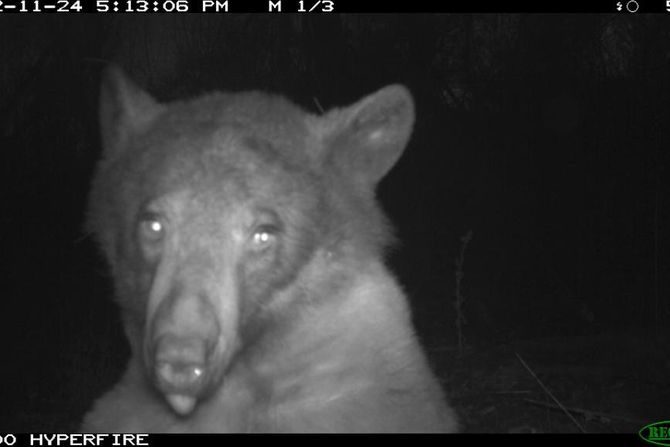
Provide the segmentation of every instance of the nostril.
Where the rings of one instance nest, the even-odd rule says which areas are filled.
[[[203,365],[196,363],[174,362],[159,362],[156,366],[156,373],[161,384],[167,388],[184,392],[188,392],[199,386],[204,376],[205,369]]]
[[[206,340],[195,337],[181,337],[170,335],[161,336],[154,344],[155,348],[155,358],[157,362],[162,362],[176,364],[190,364],[197,365],[205,362],[207,355],[207,344]]]

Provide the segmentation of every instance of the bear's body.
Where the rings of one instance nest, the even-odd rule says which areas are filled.
[[[120,71],[111,69],[103,86],[101,110],[104,157],[99,166],[90,200],[90,226],[98,238],[111,267],[133,357],[120,383],[98,401],[84,421],[82,431],[123,432],[345,432],[456,431],[457,423],[414,335],[405,296],[381,260],[390,237],[386,222],[374,199],[374,188],[403,152],[413,124],[413,102],[404,87],[390,86],[352,106],[318,117],[306,113],[286,100],[259,93],[209,95],[187,102],[159,104],[125,78]]]

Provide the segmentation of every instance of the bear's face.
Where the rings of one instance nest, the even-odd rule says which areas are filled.
[[[394,164],[409,137],[413,118],[411,98],[402,87],[390,87],[346,109],[336,110],[322,117],[311,116],[283,99],[258,93],[232,95],[214,94],[183,103],[159,104],[116,71],[111,71],[102,92],[102,133],[106,157],[100,162],[90,201],[90,224],[99,239],[112,268],[118,297],[134,355],[141,356],[147,374],[176,413],[189,414],[199,399],[218,387],[239,350],[252,348],[242,334],[261,316],[271,319],[274,298],[292,283],[320,249],[343,258],[379,251],[388,237],[383,218],[373,199],[374,186]]]
[[[119,198],[125,205],[119,223],[117,264],[123,278],[128,278],[122,301],[130,321],[137,322],[135,345],[141,346],[148,371],[156,371],[157,385],[170,399],[170,393],[199,396],[216,387],[232,357],[240,345],[240,334],[246,322],[267,306],[278,291],[291,282],[311,256],[319,236],[327,234],[327,222],[320,218],[324,204],[323,183],[309,167],[301,167],[282,159],[280,150],[261,135],[249,134],[253,130],[222,126],[207,135],[202,129],[186,144],[182,142],[187,130],[182,128],[179,138],[168,141],[152,134],[162,130],[157,122],[154,129],[137,138],[119,165],[126,173]],[[176,357],[180,366],[172,367]]]

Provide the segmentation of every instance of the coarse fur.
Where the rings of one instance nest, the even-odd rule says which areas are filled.
[[[311,115],[281,97],[256,92],[232,94],[214,93],[188,101],[160,104],[114,66],[104,76],[101,100],[101,122],[104,153],[94,178],[89,207],[89,228],[96,236],[109,263],[131,350],[131,360],[119,384],[98,400],[81,425],[85,432],[456,432],[456,420],[414,334],[405,295],[383,263],[383,252],[392,240],[390,228],[374,198],[375,186],[401,156],[410,135],[414,117],[412,98],[403,86],[389,86],[346,108],[333,110],[321,116]]]

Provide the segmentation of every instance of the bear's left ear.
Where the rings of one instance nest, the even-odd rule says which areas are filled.
[[[414,121],[414,107],[411,95],[407,89],[400,85],[391,85],[380,90],[375,93],[344,109],[331,112],[322,118],[327,129],[324,137],[326,164],[326,169],[335,168],[344,176],[350,178],[360,186],[372,188],[381,180],[394,165],[402,154],[409,139]]]
[[[100,98],[100,120],[103,149],[106,157],[113,157],[125,149],[130,137],[146,128],[163,109],[162,105],[157,102],[147,93],[130,80],[118,66],[110,65],[103,74]]]

